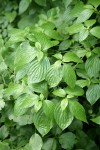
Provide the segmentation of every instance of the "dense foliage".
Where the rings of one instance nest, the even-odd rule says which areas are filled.
[[[71,150],[99,150],[100,134],[100,91],[100,46],[99,48],[100,40],[100,12],[99,8],[100,2],[99,0],[24,0],[0,0],[0,150],[64,150],[62,149]]]

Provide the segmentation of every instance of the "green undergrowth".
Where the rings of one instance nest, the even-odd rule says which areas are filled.
[[[99,150],[100,136],[100,46],[99,48],[100,40],[100,0],[30,0],[8,0],[2,1],[0,0],[0,150],[95,150]]]

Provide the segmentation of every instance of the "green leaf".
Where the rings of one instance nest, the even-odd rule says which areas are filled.
[[[33,121],[35,126],[39,133],[43,136],[47,134],[49,132],[53,125],[52,119],[49,118],[51,117],[47,117],[44,112],[43,109],[40,109],[36,114],[35,112],[34,117]]]
[[[32,135],[29,141],[29,144],[30,150],[41,150],[43,144],[42,139],[42,138],[36,133]]]
[[[86,9],[82,11],[79,15],[76,21],[76,23],[80,23],[85,21],[89,19],[93,13],[95,11],[91,9]]]
[[[1,110],[5,107],[5,103],[3,99],[0,98],[0,110]]]
[[[76,87],[75,86],[76,79],[76,75],[74,70],[71,65],[67,64],[63,66],[63,78],[66,83],[72,88]]]
[[[87,51],[84,49],[80,49],[76,50],[75,48],[75,54],[79,57],[84,57],[86,55]]]
[[[69,48],[70,48],[71,44],[71,40],[65,40],[61,42],[59,46],[59,50],[65,50]]]
[[[60,34],[55,30],[47,30],[46,29],[45,34],[52,39],[58,40],[62,40],[62,38]]]
[[[80,69],[82,68],[78,69],[77,68],[76,72],[78,76],[84,79],[89,79],[89,77],[86,71],[84,70],[86,69]]]
[[[21,14],[25,12],[29,6],[31,2],[31,0],[21,0],[19,4],[19,14]]]
[[[69,33],[70,34],[74,34],[79,32],[84,29],[84,27],[82,23],[76,23],[72,25],[67,29],[68,34]]]
[[[92,56],[88,58],[85,64],[85,68],[88,75],[92,78],[93,77],[97,77],[99,73],[100,69],[100,59],[96,56]]]
[[[80,13],[84,10],[84,5],[82,1],[78,1],[74,6],[72,10],[71,8],[71,16],[76,17],[78,17]]]
[[[7,127],[4,125],[0,128],[0,139],[5,139],[9,134]]]
[[[16,11],[8,12],[10,11],[6,12],[5,11],[5,16],[8,21],[9,22],[13,22],[17,14]]]
[[[45,100],[43,103],[43,110],[46,116],[52,120],[53,122],[54,116],[54,109],[55,107],[53,102],[49,100]]]
[[[0,150],[10,150],[10,148],[8,144],[9,143],[1,142],[0,140]]]
[[[40,26],[46,31],[49,30],[54,30],[55,26],[56,25],[52,22],[48,21],[44,23]]]
[[[17,67],[15,71],[16,75],[15,80],[16,82],[23,78],[27,73],[29,69],[29,65],[31,64],[27,63],[29,64],[26,64],[22,66]]]
[[[46,6],[46,0],[35,0],[36,3],[41,6]]]
[[[100,47],[95,47],[93,50],[94,53],[98,55],[100,55]]]
[[[95,103],[100,97],[100,84],[92,84],[94,85],[90,85],[86,93],[86,97],[89,102],[91,105],[95,104]]]
[[[54,90],[53,93],[55,96],[64,97],[65,97],[66,93],[64,90],[64,89],[59,88],[59,89]]]
[[[72,114],[78,119],[82,121],[87,122],[85,111],[85,110],[82,105],[78,102],[74,100],[70,100],[69,103],[69,107]]]
[[[86,29],[84,29],[80,31],[79,34],[79,41],[83,41],[84,40],[88,37],[89,33],[90,32]]]
[[[12,95],[16,97],[17,97],[22,94],[23,90],[24,90],[24,86],[21,84],[15,83],[11,83],[11,81],[7,89],[5,89],[4,93],[5,97],[8,97]]]
[[[27,95],[27,96],[21,104],[20,107],[24,108],[28,108],[33,106],[36,102],[37,101],[39,100],[39,96],[35,94],[29,94],[31,95]]]
[[[16,116],[12,116],[12,114],[9,118],[9,119],[14,121],[15,122],[20,126],[24,126],[28,124],[29,125],[33,123],[33,119],[32,115],[28,115]]]
[[[42,82],[32,84],[30,88],[35,92],[40,93],[44,94],[42,95],[47,95],[48,93],[48,89],[47,82],[46,81],[42,81]]]
[[[100,125],[100,116],[95,117],[97,118],[92,118],[91,121],[93,121],[95,123]]]
[[[54,65],[50,66],[50,67],[47,71],[46,77],[46,81],[47,81],[50,87],[54,87],[58,85],[62,78],[62,72],[61,67],[55,67],[55,65]]]
[[[37,112],[39,111],[42,106],[42,101],[36,101],[34,107],[34,111]]]
[[[95,0],[89,0],[89,3],[96,7],[96,8],[100,5],[100,1],[98,0],[93,1]]]
[[[94,36],[98,38],[100,38],[100,27],[98,26],[95,27],[90,30],[90,33]]]
[[[78,80],[76,81],[76,85],[77,85],[83,88],[84,87],[89,85],[89,81],[87,80]]]
[[[66,9],[70,4],[72,1],[73,0],[63,0],[63,2],[65,6]]]
[[[64,54],[66,55],[63,56],[63,62],[74,62],[79,63],[83,62],[82,59],[80,59],[77,55],[72,52],[68,52]]]
[[[68,99],[66,98],[62,100],[61,103],[61,108],[63,112],[66,108],[68,104]]]
[[[53,138],[48,138],[43,144],[42,150],[56,150],[57,144],[56,145],[56,140]]]
[[[36,56],[36,51],[34,47],[30,46],[29,42],[23,42],[23,44],[22,42],[18,48],[17,47],[15,58],[15,66],[21,66],[26,64],[32,61]]]
[[[33,15],[29,14],[31,15],[25,14],[27,15],[23,15],[23,17],[21,17],[19,21],[17,26],[18,26],[19,29],[25,29],[25,28],[33,26],[34,22]],[[30,4],[30,6],[31,6],[31,5]]]
[[[79,86],[76,85],[74,88],[67,87],[65,90],[66,90],[67,94],[74,96],[82,96],[84,94],[84,90]]]
[[[57,53],[53,55],[54,57],[60,60],[62,60],[62,55],[59,53]]]
[[[27,35],[27,31],[25,30],[18,29],[14,28],[10,28],[8,31],[8,36],[9,34],[10,39],[9,39],[7,44],[9,45],[7,46],[12,46],[10,45],[17,42],[21,42],[25,40],[25,36]]]
[[[96,22],[96,20],[94,19],[89,19],[91,20],[87,20],[86,19],[85,24],[88,28],[95,24]]]
[[[62,148],[65,149],[69,149],[69,150],[73,149],[73,148],[77,141],[76,136],[76,135],[71,132],[66,132],[68,133],[65,133],[61,135],[60,135],[59,139],[59,143],[60,143]]]
[[[48,69],[50,66],[49,60],[46,56],[45,58],[43,58],[40,62],[36,59],[31,62],[29,67],[28,76],[28,82],[29,84],[36,83],[40,82],[44,80]]]
[[[42,51],[38,50],[37,53],[37,60],[40,61],[43,59],[44,53]]]
[[[54,113],[55,120],[56,122],[62,130],[63,130],[68,127],[71,123],[73,119],[73,116],[70,112],[68,108],[68,106],[63,112],[61,108],[61,103],[58,103],[55,108]]]
[[[18,98],[15,102],[14,108],[14,112],[15,116],[19,116],[24,114],[27,110],[28,109],[21,106],[24,102],[26,99],[26,102],[29,95],[25,94],[24,94],[19,97]],[[33,103],[34,105],[34,102]]]
[[[47,35],[45,33],[41,32],[35,32],[33,39],[35,38],[35,41],[40,43],[41,45],[41,47],[44,52],[48,50],[49,48],[54,46],[58,44],[60,42],[56,41],[51,40],[53,41],[51,41]]]
[[[1,54],[0,55],[0,72],[1,72],[5,70],[7,70],[7,66]]]

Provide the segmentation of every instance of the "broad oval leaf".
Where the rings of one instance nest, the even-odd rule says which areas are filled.
[[[95,0],[89,0],[90,5],[91,4],[96,8],[100,5],[100,1],[98,0],[93,1]]]
[[[63,66],[63,78],[66,83],[72,88],[74,88],[76,80],[76,75],[74,70],[72,66],[68,64],[67,64]]]
[[[14,108],[14,112],[15,116],[19,116],[24,114],[27,110],[28,109],[21,106],[28,97],[30,95],[24,94],[19,97],[18,98],[15,102]]]
[[[59,89],[54,90],[53,93],[55,96],[64,97],[65,97],[66,93],[64,90],[64,89],[59,88]]]
[[[90,77],[97,77],[99,73],[100,69],[100,59],[96,56],[90,56],[92,57],[88,58],[85,64],[85,68],[87,73]]]
[[[30,87],[34,92],[41,93],[44,95],[47,95],[48,93],[48,89],[47,82],[46,81],[42,81],[42,82],[32,84]]]
[[[55,138],[48,138],[43,144],[42,150],[56,150],[57,146],[57,143]]]
[[[29,42],[24,42],[20,44],[16,51],[15,60],[15,66],[18,66],[16,67],[24,65],[32,61],[36,56],[36,49],[35,51],[34,47],[30,46]]]
[[[42,139],[42,138],[36,133],[32,135],[29,141],[29,144],[30,150],[41,150],[43,144]]]
[[[55,106],[53,102],[49,100],[45,100],[43,103],[43,110],[46,116],[52,120],[54,119],[54,110]]]
[[[46,0],[35,0],[36,3],[41,6],[46,6]]]
[[[68,104],[68,99],[66,98],[62,100],[61,103],[61,108],[63,112],[66,108]]]
[[[38,111],[38,112],[34,114],[34,116],[33,121],[35,126],[39,133],[43,136],[47,134],[49,132],[53,125],[52,119],[49,118],[51,117],[47,117],[44,112],[42,108]]]
[[[80,59],[77,55],[72,52],[68,52],[64,54],[66,55],[63,56],[63,62],[74,62],[79,63],[83,62],[82,59]]]
[[[71,40],[65,40],[61,42],[59,46],[59,50],[64,50],[68,49],[71,45]]]
[[[84,22],[85,21],[89,19],[92,14],[93,14],[94,10],[90,9],[86,9],[82,11],[79,15],[76,21],[78,23]]]
[[[77,2],[71,11],[71,16],[76,17],[78,17],[80,13],[84,10],[84,5],[82,1],[78,1],[78,4]]]
[[[80,31],[79,36],[79,41],[83,41],[84,40],[88,37],[89,33],[90,32],[86,29],[84,29]]]
[[[22,66],[17,67],[15,71],[16,75],[15,80],[16,82],[23,78],[27,73],[29,69],[29,64],[29,63]]]
[[[77,85],[83,88],[86,86],[89,86],[89,81],[87,80],[78,80],[76,81],[76,85]]]
[[[24,126],[28,124],[32,124],[33,123],[33,119],[32,115],[28,115],[16,116],[11,115],[9,118],[9,119],[14,121],[15,122],[20,126]]]
[[[54,113],[55,120],[56,122],[62,130],[63,130],[68,127],[71,123],[73,119],[73,116],[70,112],[68,108],[68,106],[63,112],[61,108],[61,103],[58,103],[55,108]]]
[[[29,6],[31,1],[32,0],[21,0],[19,4],[19,14],[21,14],[25,12]]]
[[[20,107],[24,108],[28,108],[33,106],[39,99],[39,96],[35,94],[32,94],[28,95],[27,93],[27,96],[21,104]]]
[[[100,55],[100,47],[95,47],[93,50],[94,53]]]
[[[92,25],[96,23],[96,20],[95,19],[91,19],[86,21],[85,22],[85,23],[88,28],[92,26]]]
[[[50,39],[45,33],[41,32],[35,32],[33,37],[33,41],[35,38],[35,42],[39,42],[41,45],[41,47],[44,52],[48,50],[49,48],[54,46],[58,44],[60,42],[53,40],[52,42]]]
[[[74,24],[67,29],[67,32],[70,34],[74,34],[79,32],[84,29],[84,27],[82,23],[78,23]]]
[[[100,97],[100,84],[93,84],[92,86],[91,84],[86,92],[86,97],[90,104],[93,105]]]
[[[65,90],[66,90],[67,94],[74,96],[82,96],[84,94],[84,90],[79,86],[76,85],[74,88],[67,87]]]
[[[8,97],[12,95],[16,98],[20,95],[21,95],[24,89],[24,86],[21,84],[15,83],[11,83],[11,81],[8,87],[8,88],[5,89],[4,94],[5,97]]]
[[[91,121],[95,123],[100,125],[100,116],[95,117],[97,118],[92,118]]]
[[[73,149],[74,145],[74,143],[75,145],[77,141],[76,136],[76,135],[71,132],[66,132],[68,133],[65,133],[61,135],[60,134],[59,141],[60,143],[62,148],[68,150],[66,149],[71,149],[69,150]]]
[[[100,26],[97,26],[93,28],[90,30],[90,33],[94,36],[98,38],[100,38]]]
[[[23,94],[25,95],[22,95],[16,100],[14,108],[14,112],[16,116],[20,116],[21,115],[25,113],[23,112],[26,112],[28,108],[33,107],[31,106],[35,105],[35,102],[36,104],[39,98],[38,95],[34,94],[29,94],[31,95],[27,94]]]
[[[13,28],[10,28],[8,31],[8,33],[10,37],[10,38],[7,42],[7,46],[11,46],[11,44],[16,44],[14,43],[25,41],[25,36],[27,35],[27,31],[25,30]]]
[[[46,76],[46,80],[48,83],[50,87],[54,87],[58,85],[62,78],[62,72],[61,67],[55,67],[53,64],[48,70]]]
[[[70,100],[69,103],[69,107],[72,114],[78,119],[82,121],[87,122],[85,111],[84,107],[78,102],[74,100]]]
[[[36,59],[31,62],[29,67],[28,76],[28,82],[29,84],[36,83],[40,82],[44,80],[48,69],[50,66],[49,59],[46,57],[44,58],[40,61],[39,61]]]
[[[5,125],[4,125],[0,127],[0,141],[2,138],[2,140],[6,138],[9,134],[8,129]]]

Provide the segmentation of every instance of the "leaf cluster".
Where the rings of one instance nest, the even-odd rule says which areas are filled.
[[[99,48],[100,40],[100,12],[99,10],[100,0],[50,0],[19,0],[13,1],[7,0],[0,2],[1,5],[0,10],[0,84],[0,150],[63,150],[61,149],[70,150],[77,150],[81,149],[88,150],[99,150],[100,122],[100,46]]]

